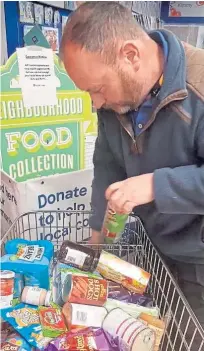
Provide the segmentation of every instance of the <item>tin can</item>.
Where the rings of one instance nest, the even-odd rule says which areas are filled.
[[[104,279],[98,279],[80,275],[68,274],[63,286],[62,297],[64,302],[76,303],[88,305],[103,306],[107,299],[108,291],[108,282]]]
[[[146,325],[139,320],[133,318],[128,314],[119,308],[117,308],[110,311],[105,318],[102,325],[103,329],[111,335],[113,339],[117,341],[119,349],[129,351],[152,351],[155,343],[155,332]]]
[[[129,290],[134,293],[138,293],[143,294],[147,287],[150,278],[150,274],[141,268],[134,265],[106,251],[102,251],[97,268],[97,270],[105,279],[113,281],[118,283]]]
[[[99,306],[93,306],[80,304],[76,304],[67,302],[68,303],[65,303],[62,309],[63,314],[65,318],[66,323],[69,329],[76,328],[86,327],[101,328],[103,321],[107,314],[107,310],[103,307]]]
[[[127,214],[119,214],[115,212],[108,206],[106,211],[102,228],[102,235],[103,233],[105,243],[110,244],[117,242],[121,237],[124,230],[125,226],[128,216]]]

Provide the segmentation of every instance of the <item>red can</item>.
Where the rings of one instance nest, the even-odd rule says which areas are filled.
[[[107,299],[108,295],[108,285],[107,281],[103,279],[91,278],[86,276],[74,275],[69,274],[66,278],[63,288],[62,297],[64,302],[76,303],[80,304],[100,306],[103,306]]]

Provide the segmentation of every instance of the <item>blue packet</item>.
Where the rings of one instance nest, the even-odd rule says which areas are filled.
[[[15,332],[13,332],[13,333],[9,335],[5,341],[1,344],[1,350],[10,351],[8,350],[17,351],[34,351],[34,348],[19,334]]]
[[[24,261],[28,261],[30,262],[37,261],[41,261],[43,257],[46,257],[50,262],[54,255],[54,248],[53,244],[49,241],[47,240],[43,240],[31,241],[18,238],[20,239],[14,239],[7,242],[6,241],[5,248],[5,253],[8,254],[12,254],[18,257],[16,258]]]
[[[22,291],[24,287],[24,277],[22,273],[15,273],[14,282],[14,289],[13,298],[16,299],[20,299]]]
[[[15,307],[1,310],[2,318],[13,326],[13,327],[30,345],[42,351],[46,346],[52,339],[43,336],[42,329],[38,312],[38,306],[29,305],[21,303]],[[30,350],[29,348],[25,351]]]
[[[24,280],[25,286],[34,286],[41,287],[40,285],[40,281],[38,279],[37,280],[33,274],[29,274],[28,273],[24,274]]]
[[[20,260],[21,259],[14,259],[14,255],[12,254],[7,254],[1,257],[1,270],[10,270],[16,273],[20,273],[24,275],[24,277],[27,275],[34,277],[36,282],[38,282],[38,286],[47,290],[49,289],[49,277],[50,263],[47,257],[44,257],[39,261],[36,260],[32,262]]]

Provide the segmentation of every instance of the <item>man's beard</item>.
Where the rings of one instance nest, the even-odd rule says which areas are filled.
[[[124,101],[120,104],[116,104],[106,105],[102,106],[106,109],[112,110],[119,114],[125,114],[132,110],[136,110],[140,105],[142,102],[142,97],[143,83],[134,82],[136,81],[130,77],[127,77],[127,74],[123,71],[118,69],[118,73],[120,77],[122,86],[123,88]]]

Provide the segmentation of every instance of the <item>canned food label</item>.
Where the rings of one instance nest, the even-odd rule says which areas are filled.
[[[77,250],[72,249],[68,247],[67,248],[67,253],[65,259],[68,263],[76,265],[80,267],[83,267],[85,260],[87,256],[87,254],[79,251]]]
[[[113,239],[117,237],[119,233],[121,233],[124,229],[126,221],[128,217],[128,215],[124,214],[118,214],[109,208],[108,207],[106,212],[103,226],[102,231],[105,236],[105,237]]]
[[[116,256],[104,251],[102,251],[97,269],[97,270],[105,279],[111,280],[120,284],[124,287],[133,292],[142,294],[144,293],[150,278],[150,274],[139,267],[138,267],[123,260]]]
[[[103,321],[107,313],[107,311],[102,307],[75,304],[71,303],[72,309],[72,317],[71,322],[72,326],[84,326],[101,327]]]
[[[107,298],[107,281],[103,279],[98,279],[81,276],[73,275],[72,278],[72,286],[71,293],[70,293],[68,301],[73,303],[77,303],[95,305],[102,306],[105,302]]]

